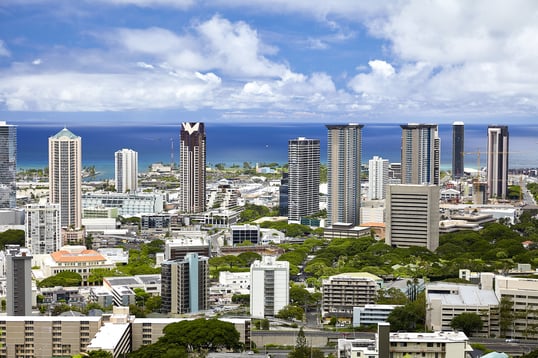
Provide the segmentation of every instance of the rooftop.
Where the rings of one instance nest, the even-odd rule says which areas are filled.
[[[61,131],[54,135],[49,138],[54,139],[76,139],[81,137],[77,136],[70,131],[66,128],[65,128],[61,130]]]
[[[51,256],[55,262],[75,262],[106,261],[105,257],[96,251],[94,250],[84,250],[80,252],[72,252],[65,250],[62,250],[51,253]]]
[[[480,289],[477,285],[451,283],[435,282],[427,285],[428,294],[427,299],[429,301],[433,299],[440,299],[443,305],[460,306],[495,306],[499,304],[499,302],[493,290]],[[429,293],[433,290],[434,291],[447,290],[447,293]]]

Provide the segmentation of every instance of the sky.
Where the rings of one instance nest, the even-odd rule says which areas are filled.
[[[185,121],[267,123],[307,122],[312,123],[404,123],[408,122],[451,123],[455,121],[470,123],[535,123],[538,101],[538,3],[534,0],[397,0],[391,1],[337,0],[0,0],[0,121],[40,124],[58,123],[84,125],[174,123]]]

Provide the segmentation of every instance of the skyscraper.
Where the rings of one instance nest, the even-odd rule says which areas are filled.
[[[276,261],[273,257],[267,256],[263,256],[261,261],[256,259],[251,266],[250,271],[251,275],[250,296],[250,313],[252,317],[259,318],[263,318],[267,316],[276,316],[280,310],[289,304],[289,262],[285,261]]]
[[[326,125],[328,132],[328,148],[327,153],[328,175],[328,191],[327,224],[329,226],[335,223],[350,223],[354,225],[358,225],[360,221],[360,205],[361,149],[362,140],[361,133],[362,125],[352,123],[347,125]]]
[[[319,139],[309,139],[302,137],[288,141],[288,170],[289,174],[288,191],[288,220],[300,222],[302,217],[314,214],[319,211],[319,195],[320,173],[320,143]]]
[[[5,121],[0,121],[0,209],[12,209],[16,207],[16,168],[17,144],[16,127],[12,125],[8,125]]]
[[[176,314],[193,313],[209,309],[209,270],[208,257],[200,256],[196,253],[186,253],[185,258],[164,261],[161,266],[161,283],[162,287],[161,292],[162,301],[161,312]]]
[[[132,192],[136,192],[138,187],[138,154],[136,151],[129,149],[121,149],[115,153],[115,175],[116,191],[121,193]]]
[[[50,254],[59,250],[62,246],[60,220],[60,209],[59,204],[48,204],[30,204],[26,206],[25,239],[25,246],[30,250],[33,255],[44,254]]]
[[[64,129],[49,138],[49,180],[50,202],[60,204],[60,222],[62,227],[68,227],[81,228],[81,185],[82,177],[81,138],[75,135],[65,127]]]
[[[29,255],[17,245],[6,245],[6,266],[7,314],[9,316],[28,316],[32,315],[32,285],[31,262],[32,256]]]
[[[464,164],[464,122],[454,122],[453,125],[452,151],[452,177],[455,179],[461,178],[463,176]]]
[[[373,158],[369,160],[369,168],[368,166],[369,174],[369,181],[368,200],[380,200],[385,199],[386,192],[386,188],[388,184],[388,180],[389,164],[388,160],[382,158],[375,155]]]
[[[506,199],[508,187],[508,165],[509,143],[509,135],[507,126],[490,125],[488,128],[487,163],[487,184],[489,193],[488,197],[493,198]]]
[[[439,185],[440,179],[440,140],[438,134],[438,126],[434,124],[419,124],[412,123],[405,125],[401,125],[402,131],[401,160],[401,180],[402,184],[432,184]]]
[[[185,213],[197,213],[205,211],[206,203],[205,195],[206,185],[206,136],[204,123],[195,123],[183,122],[180,133],[180,181],[181,185],[180,210]]]
[[[420,246],[425,247],[434,252],[439,244],[439,210],[440,190],[438,185],[423,185],[401,184],[399,185],[389,185],[388,188],[386,202],[386,244],[398,247]]]

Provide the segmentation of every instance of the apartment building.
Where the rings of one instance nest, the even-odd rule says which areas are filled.
[[[353,315],[354,307],[362,307],[368,304],[374,304],[377,291],[383,285],[383,280],[377,276],[366,272],[356,272],[352,273],[344,273],[330,277],[322,281],[322,317],[328,319],[335,317],[351,322]]]
[[[289,262],[285,261],[276,261],[274,257],[270,256],[263,256],[261,261],[257,260],[251,265],[250,272],[251,276],[250,291],[250,313],[252,317],[259,318],[263,318],[267,316],[274,316],[284,307],[289,304]]]
[[[0,321],[0,357],[24,357],[47,358],[55,356],[70,356],[84,352],[91,339],[97,332],[102,324],[102,317],[32,316],[1,316]]]

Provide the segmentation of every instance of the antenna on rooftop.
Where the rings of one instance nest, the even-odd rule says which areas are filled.
[[[172,170],[174,167],[174,148],[173,139],[171,136],[170,141],[171,148],[170,151],[170,164]]]

